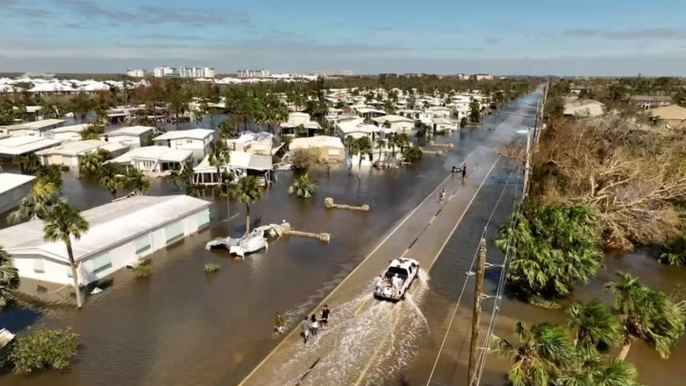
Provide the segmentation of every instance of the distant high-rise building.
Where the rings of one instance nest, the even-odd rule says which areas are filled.
[[[352,70],[343,70],[342,72],[341,70],[341,75],[344,76],[352,76],[354,74]]]
[[[178,73],[180,77],[195,78],[214,78],[215,74],[215,69],[208,67],[188,67],[182,66],[178,68]]]
[[[155,67],[153,71],[154,77],[162,77],[175,74],[175,69],[171,67],[165,66],[161,67]]]
[[[248,69],[244,70],[238,70],[236,75],[240,78],[265,78],[270,76],[270,72],[267,70],[263,69],[259,70]]]
[[[131,69],[126,71],[127,76],[139,78],[145,77],[145,71],[141,69]]]

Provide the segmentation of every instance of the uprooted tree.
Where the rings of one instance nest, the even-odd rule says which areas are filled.
[[[635,245],[661,243],[674,237],[681,231],[683,210],[678,205],[686,196],[686,140],[681,133],[651,128],[629,120],[609,117],[599,120],[567,121],[553,125],[542,133],[537,153],[533,159],[532,193],[545,203],[566,204],[584,203],[593,208],[597,215],[605,246],[614,248],[631,249]]]

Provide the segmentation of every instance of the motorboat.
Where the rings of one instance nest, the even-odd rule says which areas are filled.
[[[272,224],[258,227],[248,234],[240,238],[234,238],[228,237],[224,238],[220,238],[210,241],[206,244],[206,249],[221,248],[228,250],[230,254],[236,255],[242,257],[246,254],[257,252],[263,249],[268,249],[268,244],[265,235],[269,237],[277,237],[283,235],[280,226],[275,224]]]

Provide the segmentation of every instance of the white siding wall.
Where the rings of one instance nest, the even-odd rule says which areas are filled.
[[[166,140],[155,141],[156,145],[163,146],[167,146],[173,149],[188,150],[193,150],[193,158],[202,160],[206,154],[206,145],[211,141],[210,137],[205,140],[197,139],[183,139],[177,139],[168,141]]]
[[[165,228],[174,223],[170,223],[136,238],[114,246],[95,254],[80,262],[80,284],[85,285],[105,277],[124,267],[138,258],[150,255],[154,252],[167,246]],[[15,265],[18,269],[21,277],[25,277],[45,281],[64,284],[69,284],[73,281],[68,275],[69,266],[66,262],[62,262],[37,255],[14,255]],[[209,207],[188,215],[181,220],[184,237],[198,231],[200,218],[209,218]],[[93,272],[99,256],[106,255],[110,256],[111,266],[96,273]],[[136,240],[147,236],[151,241],[149,249],[136,255]],[[44,273],[35,272],[35,261],[38,257],[43,259]]]
[[[21,199],[31,190],[32,186],[32,181],[0,194],[0,214],[8,210],[17,206]]]

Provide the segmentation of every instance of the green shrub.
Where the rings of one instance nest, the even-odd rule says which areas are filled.
[[[417,161],[421,159],[423,154],[421,150],[419,148],[413,147],[409,147],[403,150],[403,158],[405,162],[409,162],[412,163]]]
[[[207,263],[209,264],[205,264],[204,269],[205,273],[213,273],[219,271],[221,267],[217,264],[211,263]]]
[[[15,338],[6,348],[4,360],[4,364],[11,367],[16,374],[25,374],[44,369],[52,369],[59,370],[66,369],[76,354],[79,341],[79,335],[75,333],[69,327],[65,330],[55,329],[46,329],[43,327],[39,327],[29,334],[24,336]]]
[[[151,276],[152,272],[152,271],[151,267],[149,263],[143,263],[139,265],[133,270],[136,277],[141,278],[147,278]]]

